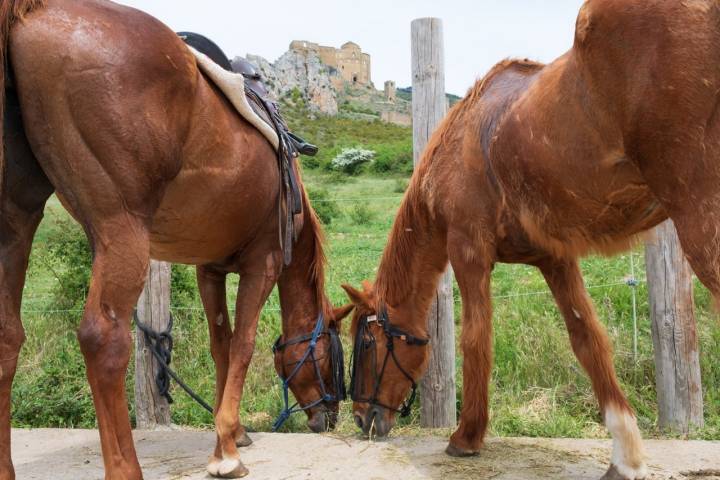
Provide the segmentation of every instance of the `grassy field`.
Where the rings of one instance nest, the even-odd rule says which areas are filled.
[[[492,382],[492,434],[561,437],[593,437],[605,435],[589,382],[570,350],[563,322],[540,275],[530,267],[499,265],[493,274],[495,363]],[[90,257],[79,230],[53,198],[36,238],[24,298],[24,320],[28,336],[13,392],[13,425],[33,427],[95,427],[95,417],[75,333],[80,317],[81,297]],[[321,210],[330,210],[331,221],[326,226],[329,259],[328,294],[336,305],[346,301],[339,284],[346,282],[357,285],[364,279],[372,279],[407,180],[402,167],[392,166],[384,175],[373,170],[354,178],[336,174],[317,163],[306,169],[304,178]],[[646,288],[642,280],[637,288],[637,357],[633,352],[632,288],[625,284],[633,267],[639,280],[645,279],[642,249],[612,259],[592,258],[583,261],[583,271],[602,321],[607,325],[615,348],[615,363],[623,386],[637,412],[641,428],[647,436],[657,436],[654,373]],[[174,364],[181,375],[207,399],[213,399],[214,374],[205,323],[190,266],[173,267],[173,313],[176,319]],[[267,430],[281,406],[281,393],[272,365],[270,347],[279,332],[278,301],[274,293],[265,308],[259,328],[257,348],[247,381],[241,414],[243,422],[256,429]],[[720,400],[717,387],[720,379],[720,331],[704,288],[696,289],[705,403],[706,427],[693,434],[697,438],[720,438]],[[408,129],[363,124],[360,134],[352,122],[334,127],[332,149],[344,146],[386,147],[389,164],[396,160],[392,152],[409,148]],[[176,389],[173,421],[184,426],[211,426],[212,418]],[[401,429],[406,433],[418,433],[417,408],[412,416],[402,421]],[[348,404],[344,405],[340,431],[354,432]],[[305,431],[304,418],[297,417],[287,424],[288,431]],[[327,135],[328,128],[306,121],[308,133]],[[127,389],[132,407],[133,381],[132,364],[127,379]],[[232,306],[237,281],[234,277],[228,289]],[[407,152],[400,152],[397,162],[407,162]],[[456,290],[456,316],[459,320],[460,301]],[[462,384],[460,369],[462,358],[458,355],[458,383]],[[346,355],[351,343],[346,339]]]

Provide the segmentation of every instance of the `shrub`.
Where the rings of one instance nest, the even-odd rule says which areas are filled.
[[[359,204],[354,206],[350,213],[350,216],[354,223],[358,225],[365,225],[370,223],[373,219],[375,215],[373,211],[369,209],[365,204]]]
[[[195,267],[187,265],[173,264],[171,268],[171,305],[177,307],[182,307],[194,305],[200,303],[199,292],[197,286],[197,281],[195,273]]]
[[[339,207],[335,201],[330,199],[328,191],[324,189],[312,189],[308,188],[307,190],[312,206],[320,220],[325,225],[330,225],[333,219],[339,217],[341,214]]]
[[[355,180],[339,171],[333,171],[322,177],[322,182],[325,184],[337,185],[338,184],[346,184],[351,182]]]
[[[394,143],[374,146],[376,153],[375,160],[372,165],[372,170],[377,173],[386,173],[390,172],[403,173],[408,173],[413,171],[413,155],[412,146],[408,140],[401,143]]]
[[[344,150],[332,160],[331,164],[333,169],[352,175],[359,173],[360,168],[365,164],[373,160],[375,153],[372,151],[359,148],[349,148]]]
[[[393,189],[394,193],[405,193],[409,185],[409,184],[408,180],[404,179],[396,179],[395,184]]]
[[[56,279],[57,283],[53,288],[53,294],[54,308],[63,309],[69,309],[82,308],[87,295],[92,264],[92,254],[85,233],[77,223],[67,217],[58,221],[55,227],[49,232],[45,249],[39,256],[40,260]]]

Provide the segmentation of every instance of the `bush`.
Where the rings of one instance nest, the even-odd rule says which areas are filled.
[[[373,211],[369,209],[365,204],[359,204],[354,206],[350,213],[350,216],[354,223],[358,225],[365,225],[370,223],[373,219],[375,215]]]
[[[199,292],[197,286],[197,281],[195,273],[195,267],[187,265],[173,264],[171,268],[171,305],[175,307],[183,307],[195,305],[200,303]]]
[[[404,179],[396,179],[395,184],[393,189],[394,193],[405,193],[409,185],[409,184],[408,180]]]
[[[371,168],[375,173],[386,173],[390,172],[401,173],[408,173],[413,171],[413,153],[410,141],[403,141],[405,142],[375,146],[376,156]]]
[[[330,199],[328,191],[324,189],[311,189],[307,189],[310,201],[315,212],[324,225],[330,225],[333,219],[339,217],[341,214],[340,210],[336,202]]]
[[[344,150],[332,160],[331,165],[333,169],[352,175],[359,173],[361,167],[365,164],[373,160],[375,153],[372,151],[359,148],[349,148]]]
[[[92,265],[92,256],[88,241],[82,228],[71,219],[66,218],[58,221],[55,227],[49,232],[45,249],[39,256],[40,260],[56,279],[57,283],[53,288],[53,299],[54,307],[60,309],[71,309],[82,308],[88,293],[90,276]]]

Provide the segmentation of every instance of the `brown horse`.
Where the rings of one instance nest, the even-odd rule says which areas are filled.
[[[5,119],[0,204],[0,377],[0,480],[15,478],[10,453],[10,390],[24,334],[19,313],[29,251],[47,199],[54,191],[71,214],[83,225],[93,250],[92,280],[78,334],[96,409],[107,479],[142,479],[142,475],[133,444],[125,394],[125,375],[131,347],[130,319],[145,278],[150,258],[198,265],[197,276],[208,321],[217,376],[216,423],[218,442],[208,468],[211,474],[232,479],[246,475],[236,444],[248,442],[237,416],[244,382],[252,354],[260,311],[276,282],[279,286],[284,334],[287,338],[311,332],[319,315],[323,313],[325,329],[338,320],[323,292],[324,266],[320,227],[305,195],[304,213],[296,218],[299,232],[292,265],[284,269],[279,235],[280,179],[275,152],[268,142],[235,111],[228,101],[199,71],[194,56],[171,30],[144,13],[103,0],[6,0],[0,1],[0,63],[1,109]],[[329,339],[323,335],[317,346],[317,365],[303,365],[290,385],[302,406],[322,398],[317,375],[329,386],[333,371],[328,358]],[[225,296],[225,277],[231,272],[240,274],[234,331],[231,327]],[[337,402],[323,401],[307,411],[311,428],[319,431],[327,411],[337,411]],[[275,354],[280,366],[300,359],[302,345]]]
[[[720,118],[718,114],[720,83],[720,3],[709,0],[588,0],[579,13],[573,49],[548,66],[526,61],[504,61],[493,68],[448,115],[432,138],[402,204],[380,265],[375,286],[366,284],[363,292],[345,287],[357,307],[353,323],[356,339],[353,396],[356,421],[367,433],[373,426],[379,435],[388,433],[411,387],[424,371],[429,353],[422,340],[427,337],[426,317],[440,274],[451,262],[463,299],[463,407],[458,428],[451,438],[447,453],[460,456],[479,453],[488,424],[488,387],[492,360],[490,274],[496,262],[529,264],[540,268],[566,322],[574,352],[590,378],[614,444],[612,463],[604,479],[640,479],[646,475],[643,447],[635,416],[616,379],[609,342],[584,287],[578,257],[593,252],[608,254],[627,248],[638,235],[669,217],[675,222],[685,252],[701,282],[720,300]]]

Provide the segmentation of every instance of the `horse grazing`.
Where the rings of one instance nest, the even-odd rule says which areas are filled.
[[[400,208],[373,285],[365,284],[363,291],[345,287],[356,308],[353,323],[355,343],[352,389],[356,421],[367,434],[373,428],[382,436],[394,425],[396,411],[406,411],[406,396],[424,370],[428,357],[426,316],[440,275],[451,262],[463,300],[463,404],[459,426],[450,439],[447,453],[458,456],[478,454],[488,424],[488,387],[492,361],[490,276],[495,262],[530,264],[541,270],[564,318],[574,352],[590,378],[614,444],[611,465],[603,479],[637,480],[647,476],[642,441],[632,410],[615,377],[609,341],[585,289],[577,258],[592,252],[610,254],[629,247],[637,236],[667,218],[674,220],[685,252],[701,282],[720,300],[720,117],[718,111],[720,84],[720,4],[709,0],[588,0],[579,13],[573,49],[549,65],[511,59],[498,64],[452,109],[431,139]]]
[[[318,432],[327,426],[326,414],[336,412],[339,393],[332,390],[335,368],[331,361],[331,337],[325,334],[348,310],[333,311],[324,293],[324,263],[321,228],[304,192],[302,214],[295,217],[294,262],[284,269],[278,213],[285,208],[276,154],[269,142],[234,110],[226,98],[200,73],[194,56],[171,30],[142,12],[102,0],[3,0],[0,5],[0,108],[4,121],[0,192],[0,326],[0,480],[15,479],[10,452],[10,392],[20,349],[25,337],[20,317],[21,298],[31,244],[46,201],[53,192],[86,232],[93,251],[92,279],[78,336],[92,390],[107,479],[137,480],[143,478],[131,435],[124,380],[131,348],[130,319],[145,278],[150,258],[197,265],[197,278],[208,322],[217,378],[215,417],[218,444],[207,468],[214,477],[237,478],[247,474],[236,445],[248,443],[237,414],[251,357],[260,311],[276,282],[279,286],[284,340],[322,329],[315,348],[317,362],[301,363],[289,384],[301,406],[306,406],[310,427]],[[230,326],[225,287],[227,273],[240,273],[234,328]],[[304,346],[298,343],[275,353],[279,367],[302,361]]]

